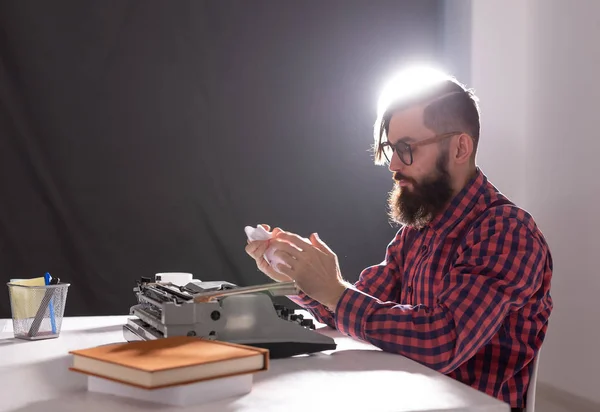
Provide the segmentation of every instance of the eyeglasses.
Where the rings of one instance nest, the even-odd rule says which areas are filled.
[[[396,153],[402,162],[406,165],[410,166],[413,162],[413,148],[433,143],[441,140],[447,137],[450,137],[461,133],[463,132],[450,132],[431,137],[411,144],[405,142],[401,140],[392,145],[389,141],[385,141],[380,144],[380,150],[390,164],[394,153]]]

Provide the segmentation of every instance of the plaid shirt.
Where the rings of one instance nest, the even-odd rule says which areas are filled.
[[[476,175],[452,201],[448,209],[422,230],[403,226],[387,247],[384,262],[363,270],[353,287],[346,289],[333,312],[303,293],[289,298],[306,309],[318,320],[348,335],[368,342],[385,351],[401,354],[516,407],[523,407],[535,357],[543,342],[553,304],[550,294],[552,258],[544,237],[529,214],[508,201],[478,169]]]

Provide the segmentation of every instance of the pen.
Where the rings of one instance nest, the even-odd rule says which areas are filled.
[[[53,334],[56,334],[56,325],[55,320],[54,309],[52,300],[50,300],[49,307],[51,325]],[[52,282],[52,278],[49,273],[46,273],[44,277],[46,286],[47,285],[49,285],[54,282]]]

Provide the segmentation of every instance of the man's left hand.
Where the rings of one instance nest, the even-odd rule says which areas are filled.
[[[270,244],[277,249],[274,254],[279,256],[285,264],[278,264],[277,269],[295,281],[299,288],[305,293],[334,311],[338,302],[347,286],[341,275],[337,256],[314,232],[307,240],[293,233],[282,231],[272,238]]]

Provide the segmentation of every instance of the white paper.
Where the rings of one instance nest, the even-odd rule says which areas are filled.
[[[266,240],[272,238],[272,233],[267,231],[264,227],[258,226],[255,228],[251,226],[246,226],[244,230],[247,236],[250,241],[261,240]],[[267,249],[264,255],[265,259],[273,269],[280,273],[282,272],[277,268],[277,264],[282,264],[287,266],[279,256],[275,255],[276,248],[272,246]]]
[[[122,397],[137,399],[149,402],[179,406],[185,406],[201,404],[236,396],[242,395],[251,392],[253,383],[253,373],[245,374],[221,378],[183,385],[151,390],[144,389],[121,383],[93,376],[88,376],[88,390],[91,392],[97,392]]]

